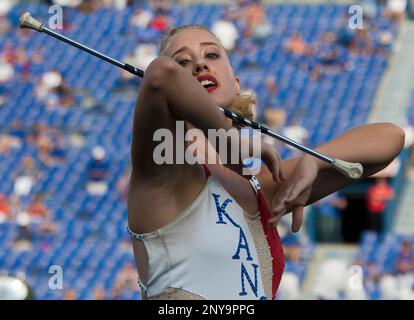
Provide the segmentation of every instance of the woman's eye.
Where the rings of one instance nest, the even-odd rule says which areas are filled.
[[[208,52],[207,57],[210,58],[214,59],[219,57],[220,56],[216,53],[209,53]]]
[[[184,66],[185,66],[190,62],[192,62],[188,59],[182,59],[177,62],[181,65]]]

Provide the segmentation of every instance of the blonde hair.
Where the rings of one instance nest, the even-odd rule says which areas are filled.
[[[230,110],[238,113],[244,117],[250,119],[255,118],[256,112],[256,100],[254,96],[249,94],[239,94],[236,98],[232,105],[231,104]],[[190,24],[174,28],[163,38],[161,42],[159,51],[161,56],[165,55],[165,50],[171,37],[176,34],[182,31],[189,29],[197,29],[205,31],[212,35],[221,45],[221,42],[214,33],[211,32],[208,28],[203,25],[197,24]],[[223,46],[221,47],[225,50]]]

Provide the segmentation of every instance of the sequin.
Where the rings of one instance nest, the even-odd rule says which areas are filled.
[[[202,296],[184,289],[176,288],[168,288],[161,293],[147,298],[149,300],[206,300],[206,298],[202,297]]]
[[[246,221],[249,227],[256,249],[259,261],[261,275],[262,277],[262,282],[266,296],[269,300],[272,299],[272,285],[273,269],[271,260],[271,256],[267,241],[263,230],[262,225],[260,218],[260,212],[255,216],[250,215],[245,212]]]

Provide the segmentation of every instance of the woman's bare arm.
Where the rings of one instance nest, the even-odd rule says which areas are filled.
[[[316,150],[331,157],[351,162],[358,162],[362,164],[364,168],[364,173],[362,179],[368,177],[385,168],[401,151],[403,147],[405,134],[402,129],[390,123],[379,123],[375,124],[369,124],[354,128],[332,140],[320,146]],[[319,172],[315,180],[312,185],[311,192],[306,204],[310,204],[356,181],[348,178],[322,161],[317,160],[319,167]],[[273,199],[288,182],[275,184],[272,180],[269,173],[264,166],[263,170],[259,176],[261,180],[268,203],[272,203],[272,206],[276,205]],[[289,178],[297,164],[303,158],[294,158],[282,162],[282,169]],[[311,157],[307,155],[304,157]]]
[[[218,109],[212,98],[192,75],[173,60],[167,57],[161,57],[154,60],[147,69],[140,90],[135,111],[133,127],[133,136],[131,152],[132,162],[132,175],[142,178],[149,178],[166,171],[173,166],[159,166],[153,160],[153,150],[159,142],[153,141],[154,132],[161,128],[169,130],[175,134],[176,120],[184,120],[189,122],[206,133],[209,128],[217,128],[231,129],[231,124]]]

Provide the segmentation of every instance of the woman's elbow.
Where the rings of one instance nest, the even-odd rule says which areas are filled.
[[[404,147],[405,143],[405,131],[400,127],[392,123],[386,123],[387,127],[387,133],[391,138],[395,147],[395,148],[397,155],[401,152]]]
[[[159,57],[152,61],[146,70],[143,80],[146,85],[155,90],[162,90],[163,86],[168,83],[170,78],[177,72],[179,65],[175,61],[168,57],[163,56]]]

